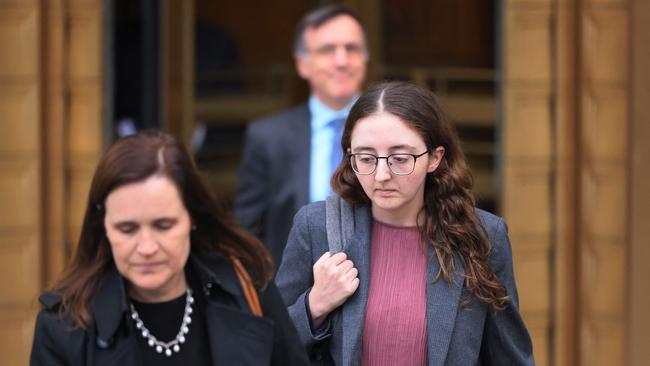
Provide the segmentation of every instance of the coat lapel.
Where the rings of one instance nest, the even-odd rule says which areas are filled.
[[[112,265],[100,285],[99,289],[92,301],[91,306],[91,313],[94,320],[97,331],[97,342],[108,346],[111,342],[111,340],[124,319],[124,315],[128,313],[127,296],[123,280],[116,267]]]
[[[341,318],[342,344],[342,365],[358,365],[360,359],[362,343],[361,342],[365,313],[365,308],[367,303],[370,271],[370,243],[371,217],[370,210],[366,207],[356,208],[354,213],[355,217],[355,228],[353,237],[350,243],[345,245],[345,251],[351,261],[352,260],[359,273],[360,285],[354,295],[350,297],[342,308]]]
[[[103,280],[91,304],[91,311],[94,321],[94,327],[95,331],[90,333],[90,338],[86,345],[87,349],[87,363],[100,366],[107,365],[137,365],[141,364],[139,352],[135,338],[139,335],[127,321],[125,317],[128,313],[127,296],[123,279],[115,266],[111,266]],[[116,336],[120,326],[128,327],[129,337]]]
[[[441,277],[433,283],[432,280],[439,271],[440,267],[432,247],[429,247],[428,255],[429,261],[428,268],[426,294],[426,311],[428,343],[428,357],[430,366],[440,366],[444,365],[448,351],[456,318],[456,314],[461,300],[464,270],[462,263],[456,257],[455,262],[457,270],[453,277],[455,283],[449,284]]]

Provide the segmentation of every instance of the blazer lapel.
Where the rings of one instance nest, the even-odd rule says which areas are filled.
[[[370,270],[370,245],[371,215],[368,207],[356,208],[354,213],[355,219],[355,228],[353,237],[350,243],[345,243],[345,251],[351,261],[352,260],[359,273],[360,284],[355,294],[347,300],[341,311],[342,353],[342,365],[358,365],[361,352],[361,340],[368,294]]]
[[[456,318],[456,314],[461,300],[463,282],[464,268],[459,259],[455,257],[455,262],[457,271],[453,277],[455,282],[449,285],[441,276],[436,282],[431,282],[434,277],[439,271],[440,267],[432,247],[429,247],[429,258],[426,293],[426,310],[428,345],[428,357],[430,366],[440,366],[444,365],[448,351]]]

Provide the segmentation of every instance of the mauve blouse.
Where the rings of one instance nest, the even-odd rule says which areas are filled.
[[[371,266],[369,290],[365,316],[362,347],[362,366],[392,365],[427,365],[426,281],[427,261],[425,253],[425,246],[416,227],[399,227],[374,221],[372,230],[371,249]]]

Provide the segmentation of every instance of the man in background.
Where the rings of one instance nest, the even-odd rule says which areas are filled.
[[[277,114],[252,122],[247,129],[234,207],[235,216],[243,226],[259,237],[269,249],[275,264],[279,266],[294,216],[298,209],[307,203],[324,199],[331,193],[329,181],[332,173],[342,158],[340,142],[344,121],[359,93],[366,74],[368,55],[364,30],[359,17],[344,5],[329,5],[314,10],[306,14],[298,25],[294,43],[294,56],[298,74],[309,83],[310,97],[307,103]]]

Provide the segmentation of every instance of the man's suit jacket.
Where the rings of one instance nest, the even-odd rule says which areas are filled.
[[[235,217],[243,226],[261,239],[270,251],[275,264],[279,266],[282,255],[292,223],[293,217],[298,209],[309,202],[310,153],[311,143],[311,118],[307,103],[292,109],[252,122],[247,129],[234,206]]]
[[[487,305],[470,296],[463,284],[464,269],[460,260],[456,258],[457,271],[454,276],[454,284],[449,284],[441,278],[432,282],[439,269],[438,261],[432,258],[433,249],[429,246],[429,255],[426,296],[428,366],[477,365],[534,365],[531,340],[518,310],[518,296],[513,272],[511,249],[504,220],[477,208],[477,213],[487,233],[492,245],[490,262],[493,270],[511,298],[506,304],[505,309],[496,312]],[[329,338],[329,350],[335,365],[360,365],[362,338],[370,278],[370,247],[372,227],[372,218],[369,206],[354,208],[354,233],[350,242],[346,243],[344,251],[358,270],[359,288],[342,306],[329,315],[325,331],[315,334],[311,329],[306,307],[306,296],[313,283],[312,266],[324,252],[328,251],[325,202],[316,202],[303,207],[296,215],[282,263],[275,278],[278,287],[303,344],[309,349]]]

